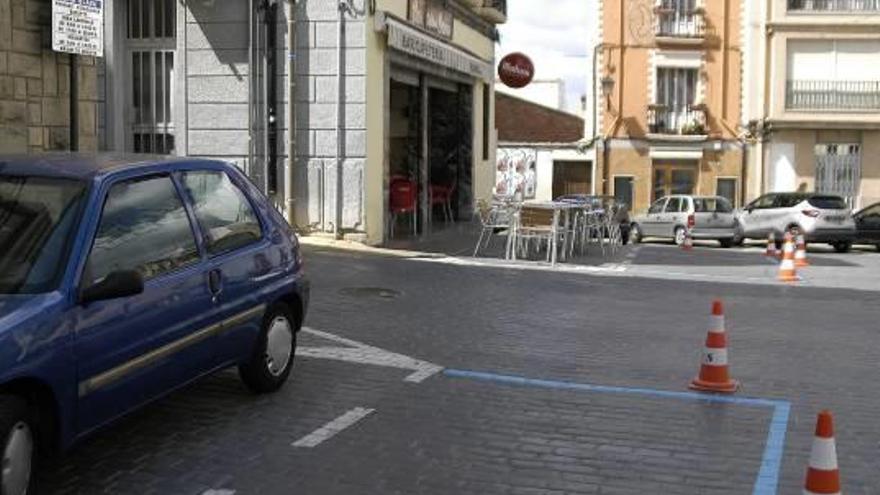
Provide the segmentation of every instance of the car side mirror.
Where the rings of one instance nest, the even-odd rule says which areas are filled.
[[[79,300],[81,304],[87,304],[91,302],[120,298],[134,295],[142,293],[144,289],[144,284],[142,275],[138,271],[130,270],[121,270],[112,272],[99,282],[81,291]]]

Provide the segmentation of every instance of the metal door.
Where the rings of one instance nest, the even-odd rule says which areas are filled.
[[[278,124],[279,114],[278,110],[277,69],[278,62],[277,31],[279,27],[277,20],[278,2],[271,2],[267,0],[250,0],[250,42],[249,65],[250,69],[249,88],[249,122],[250,136],[249,159],[246,168],[247,175],[267,194],[272,195],[277,191],[277,164]]]
[[[823,144],[816,146],[816,158],[815,189],[817,193],[837,195],[843,197],[851,208],[855,206],[855,201],[859,194],[860,174],[860,144]]]

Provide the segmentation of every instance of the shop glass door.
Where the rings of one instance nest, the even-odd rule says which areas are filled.
[[[653,194],[652,201],[670,195],[689,195],[694,194],[697,170],[696,166],[684,165],[654,164],[653,183]]]

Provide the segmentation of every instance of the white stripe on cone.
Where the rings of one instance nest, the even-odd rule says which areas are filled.
[[[709,332],[721,333],[725,333],[725,320],[723,315],[710,315]]]
[[[726,348],[705,348],[703,364],[713,366],[726,366],[728,363],[728,353]]]
[[[832,471],[838,469],[835,441],[833,438],[824,438],[816,437],[813,443],[810,458],[810,467],[824,471]]]

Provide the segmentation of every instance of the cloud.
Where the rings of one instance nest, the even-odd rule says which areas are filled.
[[[591,2],[583,0],[516,0],[508,3],[508,22],[500,27],[501,42],[498,51],[499,57],[514,51],[522,51],[531,57],[536,67],[536,78],[545,79],[565,79],[567,93],[566,105],[569,110],[576,110],[579,106],[581,96],[584,92],[588,72],[587,55],[589,49],[588,16],[595,13],[590,11]]]

